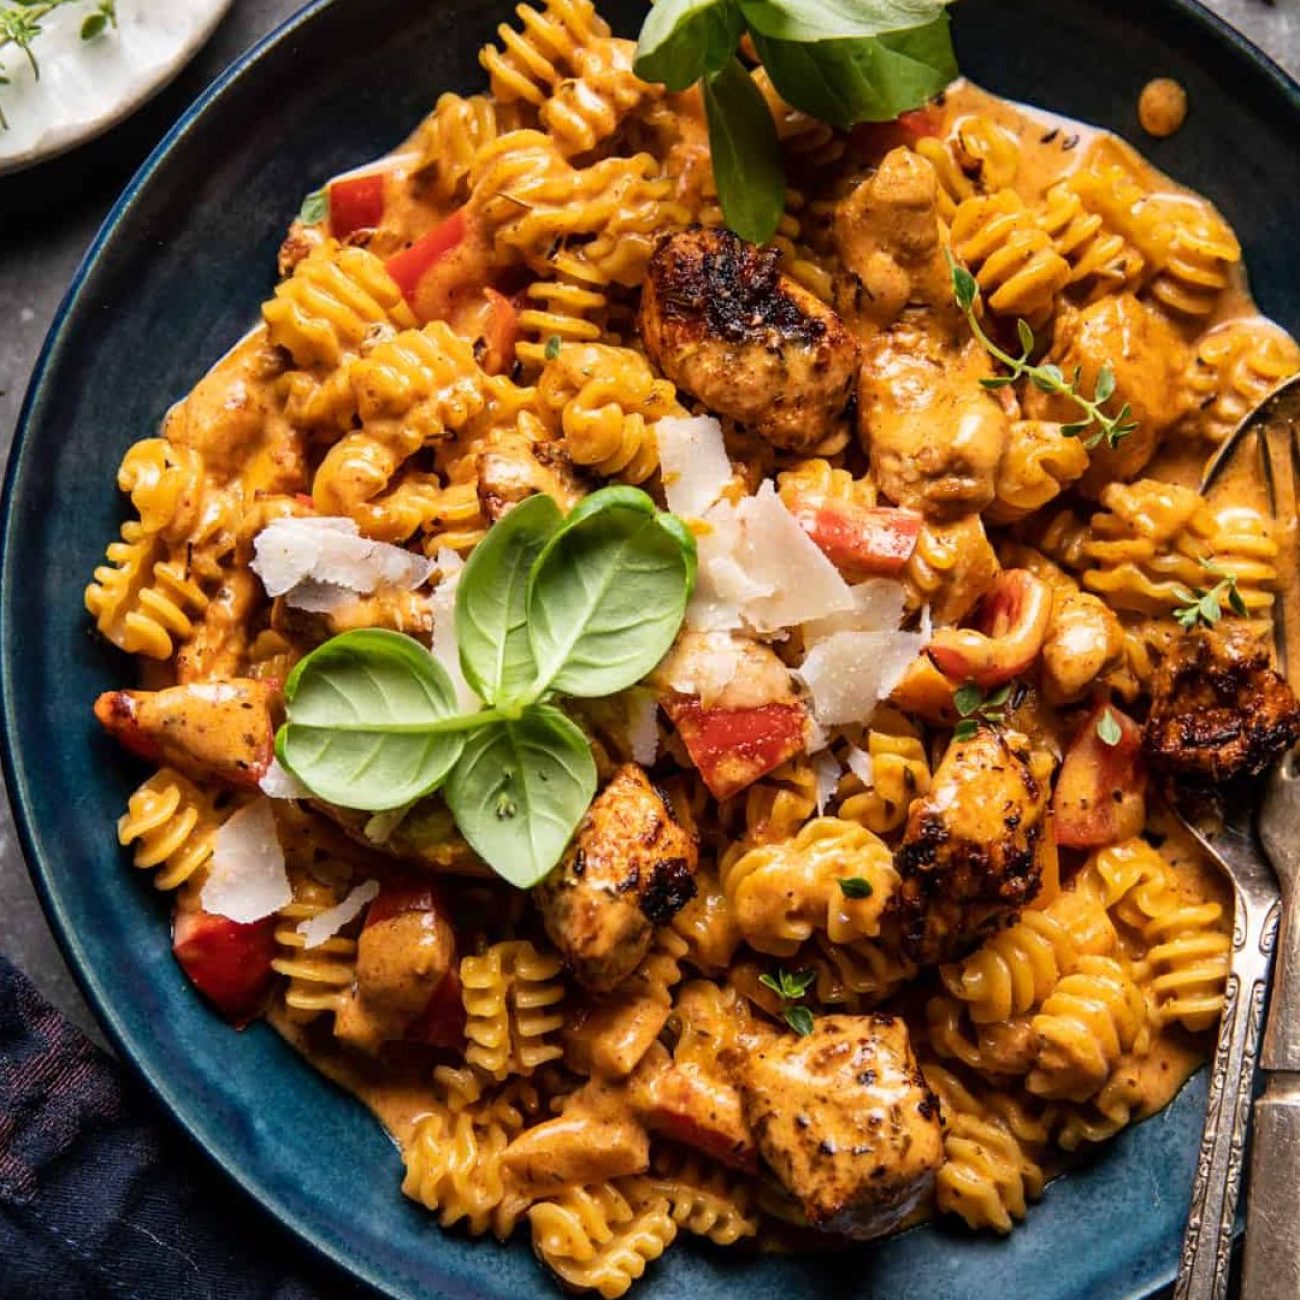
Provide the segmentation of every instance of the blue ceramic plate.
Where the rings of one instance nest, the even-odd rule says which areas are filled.
[[[480,87],[477,47],[510,12],[502,0],[317,0],[216,84],[166,138],[121,199],[84,263],[53,328],[27,399],[6,481],[0,606],[5,772],[31,870],[68,959],[111,1036],[189,1133],[251,1194],[322,1252],[395,1297],[517,1297],[541,1293],[543,1282],[524,1244],[506,1250],[442,1234],[431,1217],[400,1197],[398,1155],[364,1109],[301,1064],[265,1025],[235,1037],[192,992],[171,959],[163,903],[118,852],[111,826],[140,775],[91,722],[90,704],[100,690],[132,680],[132,665],[93,638],[81,601],[83,586],[122,517],[113,471],[127,444],[156,430],[164,413],[249,326],[270,290],[279,238],[304,192],[399,141],[442,90]],[[1031,9],[1020,0],[964,0],[954,14],[962,68],[990,90],[1107,126],[1138,141],[1158,165],[1216,199],[1243,239],[1261,307],[1300,334],[1300,284],[1294,272],[1294,232],[1300,225],[1300,89],[1216,21],[1186,0],[1061,0]],[[1160,1116],[1127,1133],[1088,1167],[1056,1183],[1006,1243],[936,1226],[831,1258],[757,1258],[678,1245],[637,1289],[643,1300],[671,1297],[994,1297],[1012,1291],[1023,1300],[1141,1295],[1173,1276],[1205,1097],[1198,1079]],[[1139,88],[1155,73],[1178,77],[1191,95],[1186,129],[1165,143],[1137,140],[1135,105]],[[620,29],[634,33],[642,6],[623,0],[606,6]]]

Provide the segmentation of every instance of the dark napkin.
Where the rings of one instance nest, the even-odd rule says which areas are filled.
[[[0,955],[0,1300],[181,1300],[375,1300],[375,1292],[350,1280],[292,1237],[213,1166],[188,1137],[170,1124],[138,1083],[55,1010],[20,972]]]

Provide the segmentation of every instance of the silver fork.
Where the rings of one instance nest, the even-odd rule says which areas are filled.
[[[1276,1076],[1259,1104],[1248,1206],[1246,1296],[1260,1300],[1300,1296],[1300,1236],[1293,1209],[1300,1173],[1300,918],[1295,913],[1293,884],[1300,869],[1300,849],[1293,843],[1300,828],[1300,781],[1290,755],[1269,777],[1257,813],[1251,788],[1224,792],[1218,829],[1208,830],[1204,819],[1179,802],[1175,811],[1232,883],[1234,898],[1233,947],[1219,1036],[1211,1071],[1206,1119],[1175,1291],[1176,1300],[1221,1300],[1226,1294],[1256,1067],[1283,897],[1277,882],[1280,875],[1286,902],[1278,983],[1274,992],[1263,1064],[1266,1069],[1288,1072]],[[1234,454],[1254,446],[1274,519],[1294,516],[1300,475],[1300,380],[1297,376],[1256,406],[1208,464],[1200,488],[1207,493]],[[1287,593],[1276,594],[1274,630],[1278,664],[1285,674],[1289,666],[1286,637]]]

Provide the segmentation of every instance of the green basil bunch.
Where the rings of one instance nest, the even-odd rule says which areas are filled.
[[[495,525],[471,555],[457,586],[456,625],[461,670],[487,706],[472,714],[457,713],[454,687],[446,672],[418,641],[387,630],[356,630],[331,639],[298,663],[285,685],[287,720],[277,736],[277,756],[318,798],[349,808],[377,811],[401,807],[440,788],[465,840],[502,876],[518,887],[531,887],[557,863],[596,790],[596,768],[584,733],[551,701],[558,695],[592,698],[616,693],[640,681],[668,651],[681,624],[697,572],[694,538],[679,518],[658,511],[644,491],[622,486],[602,489],[583,500],[566,518],[548,495],[531,496]]]
[[[774,234],[783,209],[785,176],[776,128],[760,92],[734,53],[747,30],[777,90],[789,104],[842,129],[859,122],[891,120],[934,97],[957,76],[945,0],[658,0],[642,25],[634,68],[638,76],[678,91],[702,80],[716,184],[726,223],[744,238],[763,244]]]

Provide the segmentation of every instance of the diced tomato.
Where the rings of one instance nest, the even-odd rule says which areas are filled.
[[[456,965],[454,963],[438,985],[424,1010],[409,1027],[405,1035],[407,1040],[435,1047],[457,1050],[464,1049],[467,1016],[462,1002],[461,987]]]
[[[807,714],[801,703],[776,703],[741,709],[704,708],[696,698],[672,694],[662,701],[663,707],[677,729],[706,786],[715,797],[722,800],[738,792],[801,751],[806,743]]]
[[[466,237],[466,221],[463,209],[459,209],[435,228],[428,232],[408,248],[389,259],[386,264],[387,270],[409,303],[412,299],[423,276]]]
[[[648,1127],[664,1136],[700,1151],[736,1169],[752,1174],[757,1172],[758,1152],[751,1133],[744,1119],[739,1094],[730,1085],[713,1083],[681,1067],[671,1066],[653,1081],[648,1093],[648,1106],[642,1117]]]
[[[1045,582],[1027,570],[1004,570],[979,604],[973,628],[944,628],[937,630],[926,650],[935,666],[954,682],[974,682],[982,691],[1004,684],[1025,671],[1037,657],[1045,640],[1053,606],[1052,592]]]
[[[402,876],[389,878],[383,882],[379,893],[369,905],[363,928],[368,928],[408,912],[445,911],[440,891],[431,879],[415,876]]]
[[[508,297],[491,287],[486,287],[484,293],[489,305],[489,309],[482,336],[484,343],[483,353],[480,359],[481,369],[490,374],[502,374],[510,370],[515,360],[515,351],[519,334],[519,314],[515,303]]]
[[[849,580],[858,580],[875,576],[895,576],[905,568],[915,547],[922,521],[916,512],[891,507],[869,508],[842,502],[828,501],[813,509],[792,511],[811,539]]]
[[[380,223],[384,212],[385,172],[379,171],[346,177],[331,182],[328,188],[330,233],[337,239],[344,239],[359,230],[376,228]]]
[[[173,953],[188,978],[226,1019],[241,1028],[258,1013],[266,997],[272,977],[271,963],[275,953],[275,916],[248,924],[241,924],[224,917],[203,911],[177,910],[173,917]]]
[[[850,134],[850,145],[865,159],[876,162],[893,149],[901,146],[912,147],[922,138],[938,136],[943,130],[944,110],[940,105],[930,104],[917,109],[911,110],[890,121],[861,123],[854,127]]]
[[[1067,752],[1057,779],[1052,805],[1057,843],[1064,848],[1095,849],[1126,839],[1140,832],[1145,820],[1146,771],[1142,760],[1142,731],[1138,724],[1112,704],[1101,704],[1085,719]],[[1119,729],[1119,739],[1115,745],[1106,744],[1098,731],[1107,712]]]

